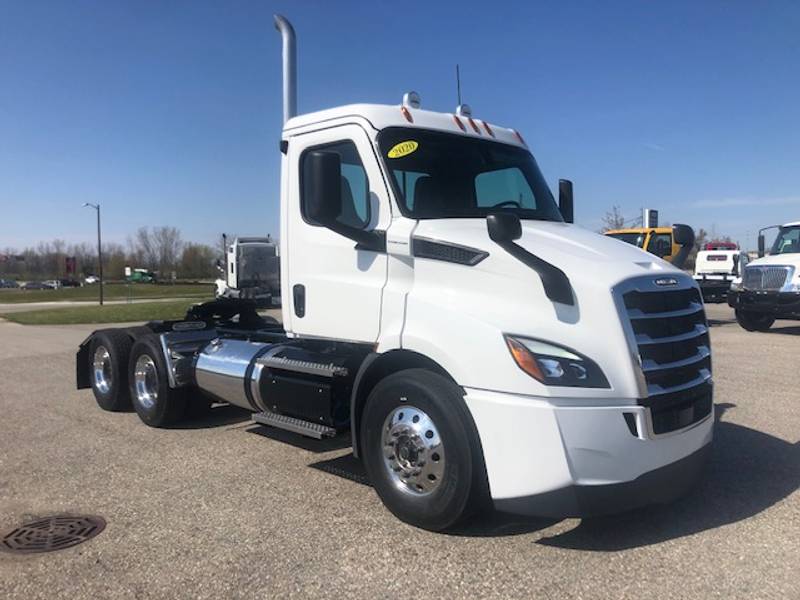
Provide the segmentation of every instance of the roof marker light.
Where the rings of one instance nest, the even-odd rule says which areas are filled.
[[[469,116],[468,121],[475,132],[476,133],[480,135],[481,134],[480,130],[473,119]]]
[[[494,133],[486,121],[482,121],[484,127],[486,131],[491,137],[495,137],[495,135]]]
[[[404,94],[402,104],[411,108],[419,109],[421,105],[421,99],[418,93],[414,91],[409,91]]]
[[[453,115],[453,119],[454,121],[460,129],[464,132],[466,132],[466,128],[460,119],[455,115]]]
[[[522,144],[527,147],[527,144],[522,136],[518,131],[514,130],[513,130],[515,135],[521,144]]]
[[[413,123],[413,118],[410,112],[406,106],[401,106],[400,108],[401,112],[405,118],[408,122]]]

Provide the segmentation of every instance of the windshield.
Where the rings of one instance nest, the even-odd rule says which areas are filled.
[[[800,253],[800,226],[792,227],[781,228],[776,238],[771,251],[771,254],[783,254]]]
[[[643,247],[645,237],[643,233],[630,232],[628,233],[621,233],[605,234],[608,236],[638,247],[641,248]]]
[[[490,213],[501,211],[513,212],[523,219],[562,221],[562,217],[538,167],[531,154],[524,149],[492,141],[433,131],[398,127],[384,129],[378,137],[381,152],[390,173],[390,178],[402,211],[406,216],[423,219],[440,218],[486,217]]]
[[[263,285],[273,279],[277,270],[276,246],[272,245],[254,244],[241,244],[238,248],[239,255],[238,268],[238,283],[239,287]]]

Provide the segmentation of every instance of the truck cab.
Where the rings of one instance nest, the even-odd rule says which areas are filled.
[[[684,493],[701,474],[713,434],[713,380],[708,328],[699,289],[691,277],[657,256],[574,225],[572,183],[560,179],[556,200],[520,132],[474,117],[466,105],[447,113],[422,109],[420,97],[411,91],[397,105],[355,104],[303,115],[295,115],[294,32],[286,19],[275,17],[284,42],[284,125],[281,137],[280,241],[282,325],[264,321],[247,305],[228,300],[194,307],[183,321],[151,323],[148,331],[98,332],[85,341],[78,353],[78,387],[92,387],[99,404],[112,410],[131,402],[145,424],[162,427],[182,417],[186,407],[210,397],[252,410],[256,422],[314,437],[347,435],[381,500],[396,517],[426,529],[444,530],[489,506],[516,513],[563,517],[612,513],[670,500]],[[692,244],[694,235],[679,227],[675,236],[684,248]]]
[[[793,222],[782,225],[766,227],[760,230],[758,239],[759,251],[759,258],[750,262],[741,272],[741,276],[733,280],[728,297],[728,303],[735,311],[737,320],[742,327],[749,331],[766,331],[771,327],[776,319],[800,319],[800,222]],[[767,255],[764,231],[777,228],[777,235]]]
[[[656,227],[654,228],[635,228],[615,229],[604,232],[604,235],[627,243],[633,245],[659,257],[668,262],[672,262],[674,258],[680,252],[681,246],[674,240],[672,227]]]

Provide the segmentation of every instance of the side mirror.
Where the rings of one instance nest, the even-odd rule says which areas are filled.
[[[765,238],[763,234],[759,234],[758,239],[758,256],[760,257],[764,257],[765,255]]]
[[[731,258],[733,258],[733,264],[732,275],[738,278],[739,274],[739,262],[740,258],[739,255],[735,255]]]
[[[313,151],[305,159],[309,163],[305,166],[307,175],[304,182],[306,188],[304,192],[305,200],[305,212],[307,218],[321,225],[328,226],[334,222],[341,212],[342,197],[341,192],[341,157],[335,153],[319,151]]]
[[[509,213],[495,213],[487,216],[487,227],[490,239],[500,244],[510,242],[520,238],[522,234],[520,218],[515,214]]]
[[[223,274],[225,271],[224,265],[222,260],[218,259],[215,262],[216,269]]]
[[[682,246],[671,262],[677,268],[682,268],[689,256],[694,246],[695,236],[693,229],[689,226],[684,224],[675,224],[673,227],[673,239],[675,244]]]
[[[570,223],[574,223],[574,210],[573,189],[573,185],[571,181],[566,179],[559,179],[559,208],[565,222]]]

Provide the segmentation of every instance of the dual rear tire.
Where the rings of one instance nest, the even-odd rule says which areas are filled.
[[[210,401],[204,397],[193,398],[191,403],[187,402],[187,388],[172,389],[169,385],[166,364],[158,338],[148,330],[135,331],[117,329],[101,330],[93,336],[90,349],[90,368],[92,388],[97,403],[104,410],[117,412],[134,409],[144,423],[153,427],[167,427],[176,423],[185,416],[201,416],[210,406]]]

